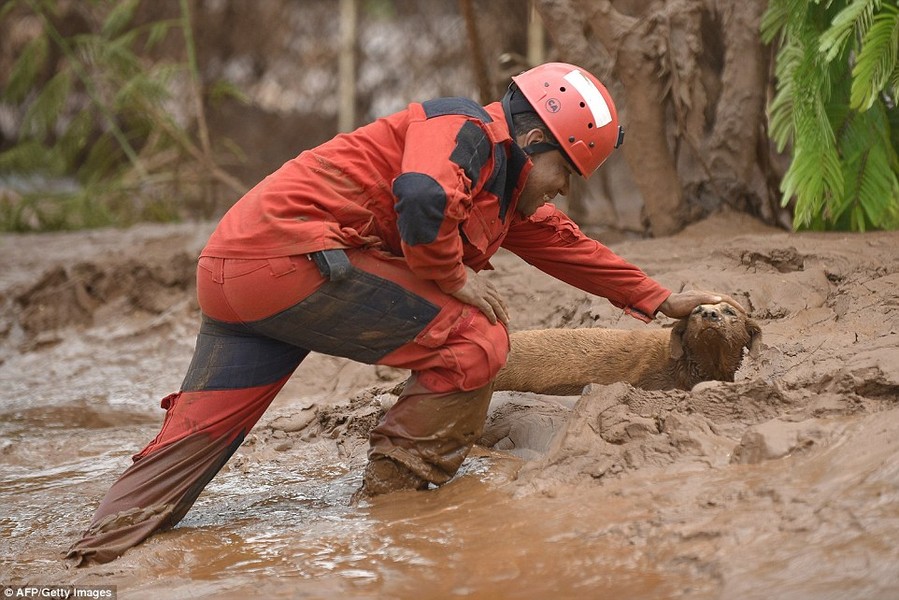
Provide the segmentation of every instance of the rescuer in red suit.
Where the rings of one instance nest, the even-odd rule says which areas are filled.
[[[674,318],[686,316],[696,305],[730,299],[723,295],[696,291],[673,293],[588,236],[548,200],[568,193],[571,174],[589,177],[624,140],[616,109],[606,88],[589,72],[570,64],[547,63],[515,76],[503,100],[484,106],[464,98],[444,98],[411,104],[405,109],[299,154],[249,191],[225,214],[201,254],[196,277],[202,318],[195,353],[180,391],[163,399],[166,416],[160,432],[140,453],[103,499],[88,530],[68,553],[75,563],[109,561],[158,530],[174,527],[235,450],[309,352],[320,352],[368,363],[409,369],[412,374],[398,400],[371,433],[369,458],[359,495],[371,495],[443,484],[452,478],[483,429],[494,379],[509,352],[507,307],[500,293],[478,271],[491,268],[490,257],[502,246],[555,278],[602,297],[647,323],[659,312]]]

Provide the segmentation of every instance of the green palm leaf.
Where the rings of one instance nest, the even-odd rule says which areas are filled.
[[[843,53],[854,32],[863,33],[868,30],[873,19],[875,3],[870,0],[857,0],[852,2],[837,14],[832,23],[831,27],[820,36],[819,51],[823,54],[826,61],[830,62]]]
[[[862,45],[857,57],[857,61],[852,71],[853,80],[851,106],[858,110],[866,110],[871,107],[879,94],[895,76],[899,59],[899,8],[892,6],[885,6],[883,12],[874,17],[874,22],[864,37]]]
[[[801,6],[791,0],[772,0],[762,20],[762,37],[770,41],[780,36],[775,68],[777,91],[769,106],[769,129],[778,149],[792,148],[791,162],[781,184],[783,206],[794,204],[794,228],[846,228],[859,231],[899,226],[899,115],[895,106],[899,92],[899,12],[895,2],[885,3],[880,0],[816,0]]]

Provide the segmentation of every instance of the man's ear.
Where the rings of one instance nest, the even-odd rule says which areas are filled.
[[[524,143],[519,145],[526,147],[534,143],[546,141],[546,137],[544,133],[541,129],[537,128],[533,128],[523,135]]]
[[[669,356],[676,360],[680,359],[684,354],[683,343],[683,336],[686,330],[687,324],[687,319],[679,319],[672,328],[669,341]]]
[[[749,349],[749,355],[754,358],[757,357],[761,349],[762,335],[760,326],[754,321],[748,318],[746,324],[746,329],[750,336],[749,340],[745,346]]]

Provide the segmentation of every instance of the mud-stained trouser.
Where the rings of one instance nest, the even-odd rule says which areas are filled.
[[[483,393],[506,360],[509,338],[503,325],[492,325],[480,311],[441,292],[435,284],[415,278],[403,261],[378,252],[348,250],[315,255],[316,261],[300,256],[256,260],[201,258],[198,269],[198,296],[203,316],[194,356],[180,391],[162,400],[166,413],[159,435],[134,457],[132,466],[115,482],[97,509],[89,528],[67,554],[77,564],[86,560],[108,562],[159,530],[172,527],[185,515],[204,488],[235,451],[308,352],[313,351],[412,370],[410,384],[372,435],[371,457],[389,456],[426,482],[443,483],[453,476],[482,429],[490,394]]]

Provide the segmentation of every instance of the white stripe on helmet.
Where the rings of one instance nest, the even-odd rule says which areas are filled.
[[[580,70],[575,69],[564,76],[563,79],[573,86],[582,97],[591,111],[593,115],[596,127],[603,127],[612,121],[611,113],[607,103],[601,93],[591,80],[586,77]]]

